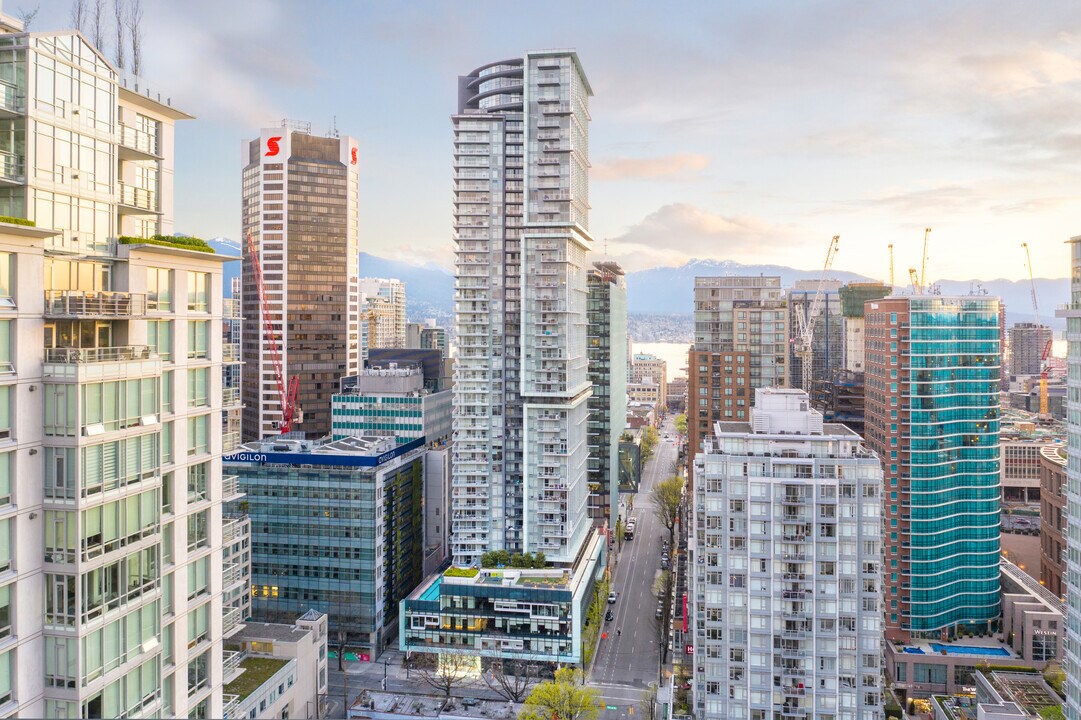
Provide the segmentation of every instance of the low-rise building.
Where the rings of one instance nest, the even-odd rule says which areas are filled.
[[[281,438],[246,444],[223,462],[229,473],[239,476],[240,486],[246,493],[251,524],[252,617],[260,621],[281,621],[312,608],[328,614],[331,631],[346,630],[346,643],[365,659],[375,659],[397,631],[398,603],[421,581],[424,552],[423,525],[423,477],[425,446],[422,439],[399,445],[390,437],[361,437],[321,443]]]
[[[250,623],[228,643],[224,654],[224,716],[227,720],[307,718],[322,718],[326,710],[328,625],[326,614],[310,610],[291,624]]]
[[[1040,449],[1040,474],[1041,496],[1040,528],[1041,552],[1040,582],[1057,597],[1064,597],[1066,590],[1063,578],[1066,568],[1065,552],[1067,547],[1066,528],[1066,451],[1063,445],[1050,445]]]
[[[332,395],[332,441],[355,436],[379,436],[394,437],[400,445],[421,438],[430,443],[450,438],[452,391],[433,391],[426,387],[421,366],[400,366],[392,364],[388,367],[366,368],[359,375],[343,378],[342,392]]]

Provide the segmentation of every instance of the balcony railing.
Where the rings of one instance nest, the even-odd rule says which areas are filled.
[[[8,152],[0,152],[0,178],[12,182],[22,183],[25,178],[25,160],[24,156]]]
[[[240,435],[239,431],[229,431],[222,434],[222,454],[231,454],[237,450],[240,446]]]
[[[226,720],[230,720],[233,718],[239,707],[241,700],[240,695],[226,694],[223,697],[223,716]]]
[[[133,186],[123,183],[119,183],[120,194],[119,203],[122,205],[156,213],[159,209],[157,191]]]
[[[53,318],[111,318],[143,316],[146,312],[146,294],[119,292],[90,292],[74,290],[56,290],[45,292],[45,316]]]
[[[158,138],[156,134],[123,124],[119,124],[120,134],[120,145],[146,154],[157,156],[159,155],[158,146]]]
[[[232,608],[223,608],[223,616],[222,631],[223,637],[228,637],[233,633],[237,632],[243,627],[242,618],[242,610],[237,606]]]
[[[223,520],[223,544],[227,544],[236,540],[241,536],[243,521],[241,518],[227,518]],[[237,476],[230,476],[235,480]]]
[[[245,653],[237,651],[223,651],[223,682],[227,684],[237,677],[241,671],[240,664],[245,657]],[[227,697],[238,697],[236,696],[224,696]]]
[[[223,408],[229,408],[237,406],[240,404],[240,387],[228,387],[222,389],[222,404]]]
[[[227,342],[222,344],[222,361],[225,363],[236,363],[241,361],[241,356],[240,343],[231,343]]]
[[[223,582],[222,586],[223,590],[231,588],[242,581],[242,569],[241,564],[237,562],[223,564]]]
[[[222,497],[223,501],[235,500],[245,494],[240,491],[239,478],[237,475],[223,475],[222,480]]]
[[[13,113],[20,114],[25,113],[25,94],[21,93],[17,86],[4,82],[0,82],[0,109]]]
[[[119,346],[117,347],[87,348],[48,348],[45,352],[45,362],[60,364],[90,364],[144,360],[151,359],[155,355],[148,346]]]

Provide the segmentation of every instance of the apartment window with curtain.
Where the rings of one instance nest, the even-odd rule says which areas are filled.
[[[209,558],[205,557],[188,564],[188,601],[192,600],[198,596],[209,592]]]
[[[15,369],[13,363],[13,354],[12,352],[14,321],[10,320],[0,320],[0,375],[15,374]]]
[[[172,312],[173,283],[171,270],[162,268],[148,267],[147,272],[147,309],[152,311],[165,312]]]
[[[147,322],[147,344],[153,353],[157,353],[163,362],[171,362],[173,358],[173,320],[154,320]]]
[[[0,252],[0,307],[15,307],[14,293],[15,285],[15,270],[16,266],[14,253]]]
[[[208,331],[209,323],[206,321],[188,321],[188,359],[206,359],[208,350]]]
[[[209,449],[208,440],[209,415],[203,415],[194,417],[188,419],[188,456],[207,453]]]
[[[188,272],[188,310],[194,312],[209,312],[209,294],[210,274],[203,272]]]

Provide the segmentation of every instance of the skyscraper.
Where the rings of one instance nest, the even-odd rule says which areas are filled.
[[[457,246],[456,317],[459,352],[454,374],[453,555],[457,563],[469,565],[487,550],[542,551],[551,562],[571,563],[589,534],[586,428],[590,390],[586,344],[586,255],[592,242],[588,230],[588,98],[592,91],[574,51],[545,51],[485,65],[460,78],[458,113],[454,115],[455,231]]]
[[[1009,374],[1014,376],[1021,375],[1039,375],[1042,369],[1043,351],[1053,338],[1053,331],[1048,325],[1024,322],[1012,325],[1008,330],[1009,348]]]
[[[373,278],[361,278],[359,284],[360,293],[364,300],[364,316],[368,323],[368,347],[383,348],[405,348],[407,331],[405,283],[397,279]]]
[[[595,263],[588,276],[588,307],[589,375],[593,393],[589,400],[588,434],[590,453],[589,463],[590,515],[595,525],[614,525],[618,512],[618,451],[619,439],[626,425],[627,388],[626,337],[627,332],[626,287],[623,270],[616,262]]]
[[[802,390],[756,389],[755,404],[746,421],[718,421],[697,458],[689,551],[691,642],[694,691],[697,718],[881,718],[881,605],[882,469],[877,457],[862,446],[860,437],[843,425],[825,423]]]
[[[1066,674],[1064,711],[1068,720],[1081,720],[1081,235],[1070,238],[1071,295],[1068,304],[1058,311],[1058,316],[1066,318],[1068,343],[1067,358],[1067,453],[1065,493],[1066,497],[1066,548],[1063,577],[1067,610],[1064,667]]]
[[[299,377],[298,404],[304,419],[293,427],[311,437],[321,437],[330,431],[331,396],[337,389],[340,376],[357,374],[362,361],[359,332],[358,243],[358,145],[352,137],[314,137],[307,126],[285,122],[281,128],[263,128],[258,139],[245,142],[242,193],[242,231],[253,238],[262,267],[270,318],[286,378]],[[243,362],[244,438],[250,440],[277,433],[282,417],[271,352],[252,265],[244,243],[242,314],[247,320],[242,347]]]
[[[815,401],[815,390],[832,378],[834,372],[844,366],[844,329],[839,291],[842,282],[828,279],[822,286],[822,295],[812,341],[812,383],[818,384],[804,389]],[[799,280],[787,291],[788,319],[790,332],[794,338],[798,332],[797,308],[801,308],[805,318],[810,320],[811,307],[819,287],[819,280]],[[802,382],[802,358],[794,352],[796,344],[790,343],[790,359],[788,369],[788,386],[799,387]]]
[[[886,634],[890,639],[947,638],[959,629],[988,630],[998,618],[1000,585],[999,558],[999,408],[1001,344],[1000,300],[988,296],[891,296],[865,303],[866,431],[868,444],[881,458],[885,472],[887,538],[885,542]]]
[[[173,238],[172,176],[175,122],[190,117],[155,95],[132,92],[96,48],[78,32],[23,33],[19,22],[0,14],[2,138],[0,142],[0,214],[34,224],[0,223],[0,616],[0,703],[9,717],[223,717],[223,640],[242,628],[240,612],[222,606],[222,503],[231,486],[221,478],[220,453],[237,439],[222,433],[222,258],[194,239]]]

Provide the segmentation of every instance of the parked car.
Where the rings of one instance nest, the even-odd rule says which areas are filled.
[[[661,568],[665,570],[669,569],[670,565],[670,561],[666,558],[661,560]]]
[[[607,601],[609,604],[613,604],[617,601],[617,596],[615,592],[610,592],[608,596]]]
[[[663,615],[663,607],[660,605],[658,605],[655,615],[656,618],[661,618]]]
[[[606,621],[611,621],[615,618],[611,609],[610,608],[606,613],[605,618]]]

